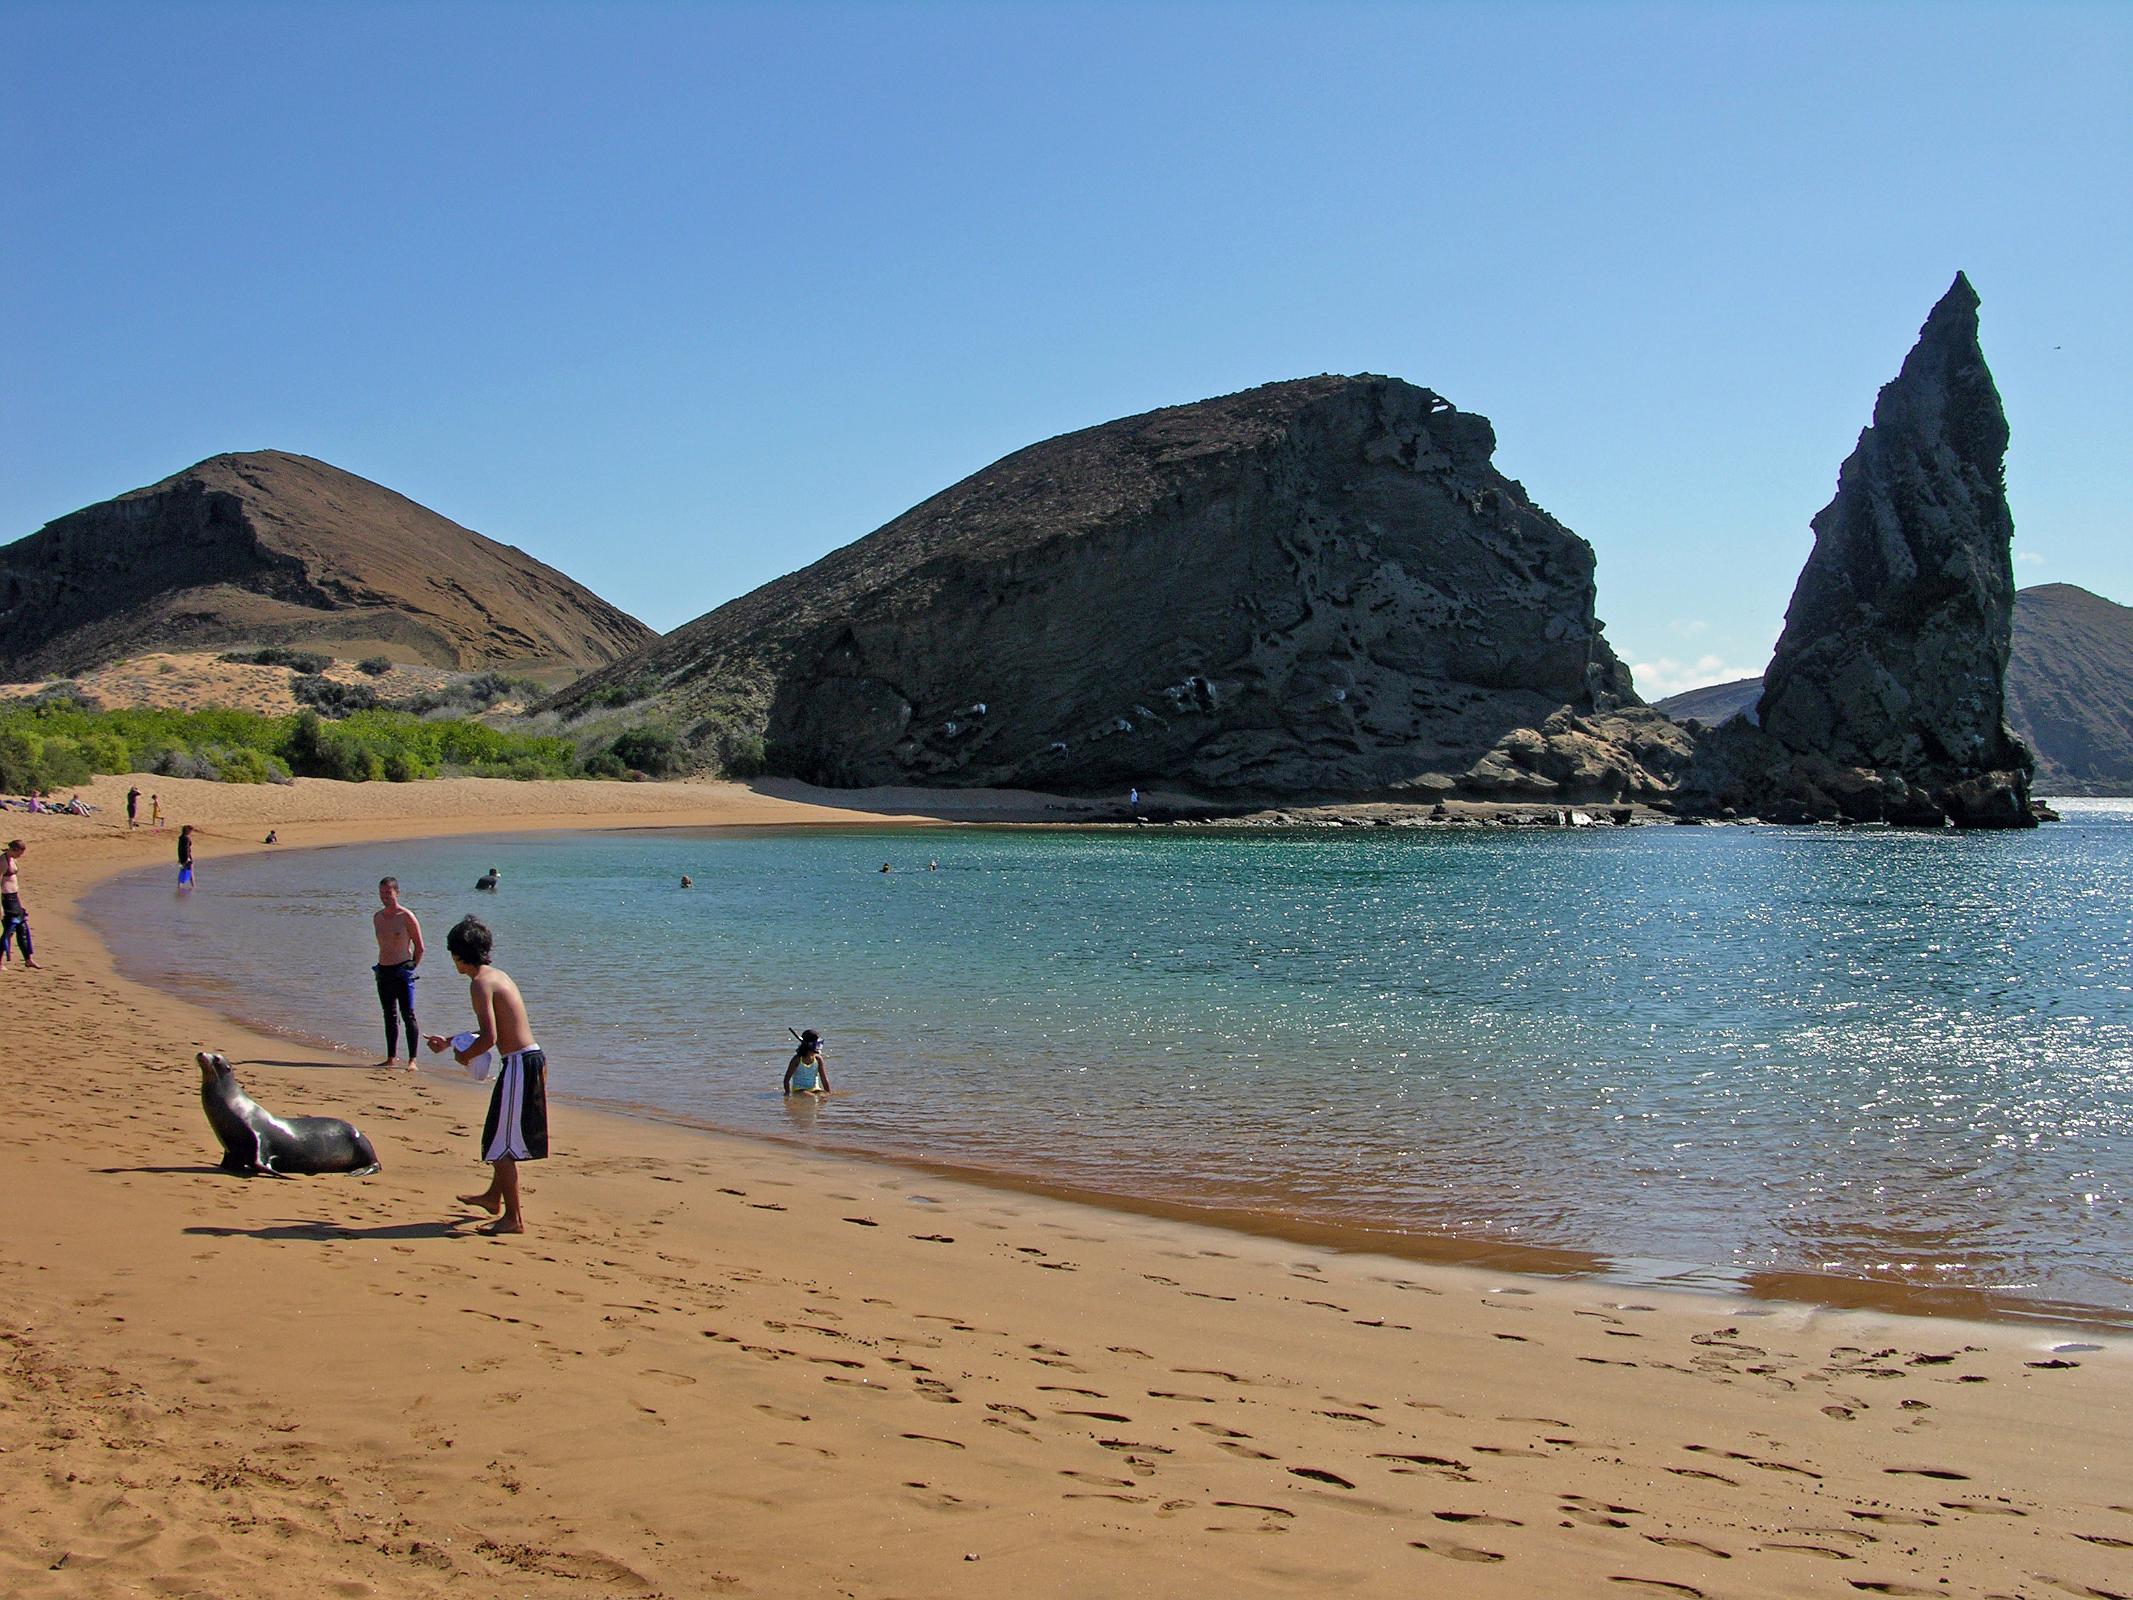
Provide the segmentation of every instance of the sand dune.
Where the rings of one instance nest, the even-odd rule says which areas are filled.
[[[476,1183],[481,1090],[448,1074],[349,1069],[121,980],[68,906],[87,882],[170,849],[115,827],[101,818],[8,818],[33,847],[23,872],[46,972],[0,972],[12,1068],[0,1081],[0,1501],[0,1588],[12,1595],[1296,1595],[2133,1595],[2133,1347],[2114,1336],[1611,1290],[1335,1253],[558,1106],[556,1159],[528,1172],[528,1237],[484,1239],[451,1195]],[[169,816],[206,825],[209,857],[275,824],[286,841],[576,822],[852,820],[834,807],[716,785],[308,785],[256,790],[158,780]],[[242,1180],[217,1173],[190,1052],[220,1046],[265,1105],[353,1117],[379,1146],[385,1170],[371,1179]],[[989,814],[1042,814],[1043,797],[966,797]]]

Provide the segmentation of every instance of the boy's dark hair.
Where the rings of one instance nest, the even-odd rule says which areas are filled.
[[[387,876],[380,879],[378,886],[381,889],[389,886],[398,889],[398,881],[396,877],[391,876]]]
[[[450,929],[446,937],[447,951],[454,959],[472,966],[484,966],[489,964],[493,946],[492,934],[488,927],[476,917],[470,914],[464,917]]]

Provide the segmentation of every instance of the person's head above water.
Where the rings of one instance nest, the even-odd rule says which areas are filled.
[[[812,1029],[804,1029],[800,1035],[800,1045],[803,1052],[815,1049],[819,1046],[821,1037],[817,1031]]]
[[[445,946],[456,964],[478,968],[489,964],[493,946],[492,932],[477,918],[470,914],[461,919],[447,934]]]
[[[388,876],[379,880],[378,893],[381,903],[389,908],[397,904],[399,886],[396,877]]]

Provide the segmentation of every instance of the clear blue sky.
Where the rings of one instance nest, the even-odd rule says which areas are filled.
[[[221,451],[275,446],[328,459],[551,562],[664,629],[851,540],[1015,447],[1109,418],[1310,372],[1401,375],[1494,420],[1500,466],[1598,549],[1601,612],[1648,695],[1762,668],[1841,458],[1958,267],[1982,294],[1984,341],[2010,412],[2019,581],[2072,581],[2133,603],[2133,4],[1607,4],[1383,5],[0,4],[0,540]]]

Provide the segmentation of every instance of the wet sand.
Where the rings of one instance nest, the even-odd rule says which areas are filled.
[[[69,908],[89,882],[172,855],[172,835],[124,834],[120,778],[84,790],[108,809],[92,820],[7,815],[0,828],[31,841],[23,882],[46,971],[0,973],[10,1068],[0,1084],[0,1344],[0,1590],[28,1595],[926,1594],[1977,1595],[2133,1595],[2133,1343],[2114,1335],[1639,1291],[1356,1254],[556,1105],[556,1159],[527,1169],[528,1236],[491,1240],[452,1195],[478,1186],[482,1089],[450,1073],[359,1070],[124,981]],[[169,818],[203,825],[202,865],[276,827],[285,846],[511,827],[882,820],[941,797],[880,793],[860,816],[796,789],[774,796],[719,785],[451,783],[247,788],[154,779]],[[378,1143],[385,1170],[372,1178],[240,1179],[217,1173],[191,1051],[219,1047],[270,1109],[350,1116]],[[972,819],[1056,818],[1044,796],[956,797]]]

